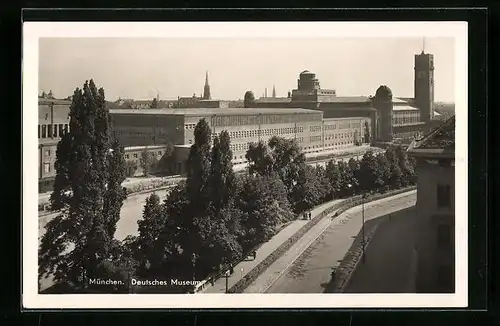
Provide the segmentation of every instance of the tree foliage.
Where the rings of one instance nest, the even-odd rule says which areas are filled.
[[[88,280],[102,276],[102,266],[111,259],[115,244],[114,235],[120,210],[124,197],[124,191],[120,184],[124,178],[123,153],[119,145],[111,139],[107,108],[103,88],[97,90],[94,81],[85,82],[82,89],[75,89],[70,108],[70,130],[63,137],[56,153],[56,180],[51,198],[52,208],[61,210],[58,216],[46,224],[46,232],[42,238],[39,249],[39,278],[52,274],[56,282],[66,283],[72,287],[83,289],[88,288]]]

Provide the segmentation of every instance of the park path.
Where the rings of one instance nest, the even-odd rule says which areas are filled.
[[[257,255],[255,260],[245,260],[238,264],[234,268],[234,273],[228,277],[228,289],[233,286],[273,252],[282,244],[296,233],[304,225],[309,222],[308,220],[298,219],[293,221],[275,235],[268,241],[261,245],[257,251]],[[223,277],[216,281],[214,285],[206,288],[199,293],[225,293],[226,289],[226,279]],[[328,207],[343,200],[334,200],[318,206],[311,210],[312,217],[316,216]]]

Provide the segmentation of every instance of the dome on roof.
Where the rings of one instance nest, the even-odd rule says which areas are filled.
[[[375,96],[377,98],[392,98],[392,93],[391,89],[387,86],[385,85],[381,85],[377,90]]]
[[[315,74],[307,70],[304,70],[304,71],[299,74],[302,75],[313,75]]]

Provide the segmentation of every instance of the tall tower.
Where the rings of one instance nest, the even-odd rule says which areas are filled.
[[[276,98],[276,94],[275,85],[273,85],[272,96],[274,98]]]
[[[374,98],[373,99],[374,107],[377,111],[376,133],[375,136],[376,139],[385,142],[389,142],[393,140],[393,107],[392,92],[388,86],[382,85],[377,90]]]
[[[204,87],[203,98],[205,100],[211,100],[210,88],[208,80],[208,70],[206,73],[206,78]]]
[[[423,48],[421,54],[415,54],[415,64],[414,71],[415,69],[414,90],[415,103],[420,111],[420,120],[423,122],[428,122],[434,118],[434,111],[433,107],[434,103],[434,61],[433,54],[424,53],[425,49]],[[424,46],[425,48],[425,39],[424,41]]]

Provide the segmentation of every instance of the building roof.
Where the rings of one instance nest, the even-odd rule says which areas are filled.
[[[42,98],[38,98],[38,103],[39,105],[46,104],[44,105],[49,105],[52,103],[54,103],[54,105],[67,105],[69,106],[72,102],[73,101],[62,99],[54,99]]]
[[[338,96],[334,96],[336,97],[331,97],[329,98],[325,101],[320,101],[326,103],[330,102],[335,103],[360,103],[369,102],[371,101],[369,97],[363,96],[344,96],[340,97]]]
[[[453,116],[447,120],[438,127],[428,134],[421,138],[412,142],[408,148],[408,152],[412,154],[454,154],[455,148],[455,116]]]
[[[393,111],[419,111],[419,109],[418,108],[406,105],[395,105],[397,106],[393,106]]]
[[[167,145],[144,145],[142,146],[133,146],[125,147],[124,150],[125,152],[130,151],[144,150],[157,149],[162,149],[167,147]]]
[[[319,113],[323,111],[297,108],[183,108],[177,109],[150,109],[146,110],[126,109],[116,109],[110,110],[110,114],[141,114],[166,115],[200,116],[221,115],[236,115],[259,114],[283,114],[306,113]]]
[[[285,97],[280,97],[274,98],[270,97],[272,98],[260,98],[255,100],[255,102],[260,103],[287,103],[291,102],[291,98]]]

